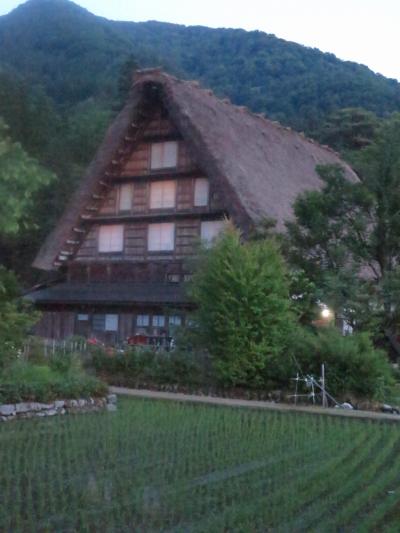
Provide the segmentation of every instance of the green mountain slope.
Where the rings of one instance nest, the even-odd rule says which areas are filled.
[[[142,66],[161,64],[168,70],[180,76],[199,80],[222,96],[228,96],[237,104],[249,106],[254,111],[265,112],[271,117],[299,128],[309,130],[315,128],[322,117],[334,109],[346,107],[362,107],[383,115],[400,109],[400,83],[375,74],[364,66],[339,60],[333,55],[298,45],[258,31],[248,32],[243,30],[190,27],[157,22],[136,23],[111,21],[96,16],[67,0],[31,0],[0,19],[0,63],[10,65],[33,83],[43,84],[48,94],[58,103],[68,106],[93,96],[102,99],[110,99],[115,92],[119,70],[130,54],[134,54]]]

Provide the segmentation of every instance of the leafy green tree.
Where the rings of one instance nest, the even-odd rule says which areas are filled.
[[[340,167],[320,167],[318,171],[324,183],[323,190],[304,193],[296,201],[294,206],[295,220],[288,223],[288,256],[293,264],[303,269],[320,290],[320,298],[353,323],[356,328],[373,330],[376,338],[383,335],[392,336],[396,328],[398,308],[397,292],[389,288],[397,285],[400,260],[400,137],[400,115],[395,115],[384,121],[373,142],[364,148],[354,153],[352,157],[354,165],[360,176],[360,182],[355,184],[346,181]]]
[[[38,163],[26,154],[20,144],[12,142],[8,135],[7,127],[1,119],[0,127],[0,239],[17,235],[21,228],[27,228],[29,223],[29,213],[36,193],[51,181],[52,175],[40,167]],[[0,264],[0,367],[6,363],[8,359],[14,357],[22,345],[23,340],[30,328],[39,316],[30,310],[18,297],[19,291],[17,282],[14,274],[6,270],[4,266]]]
[[[7,133],[8,128],[4,122],[0,119],[0,222],[1,234],[6,235],[15,234],[27,223],[27,217],[33,201],[35,193],[50,182],[52,178],[51,174],[40,166],[35,160],[28,156],[19,143],[12,142]]]
[[[294,322],[289,295],[289,281],[283,260],[276,243],[270,240],[242,243],[239,232],[230,226],[211,248],[202,251],[191,289],[191,294],[198,307],[196,318],[199,336],[204,346],[208,348],[218,380],[224,385],[236,385],[259,386],[281,374],[286,340],[289,331]]]

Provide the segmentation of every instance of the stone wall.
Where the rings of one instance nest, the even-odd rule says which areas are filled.
[[[0,422],[5,422],[13,420],[28,418],[53,416],[86,412],[94,412],[102,410],[115,411],[117,407],[117,397],[114,393],[101,398],[77,399],[57,400],[50,403],[29,402],[25,402],[13,404],[0,404]]]

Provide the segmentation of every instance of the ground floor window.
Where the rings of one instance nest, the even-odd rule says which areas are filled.
[[[149,315],[146,315],[142,314],[144,315],[137,315],[136,320],[136,325],[139,327],[148,327],[150,323],[150,319]]]
[[[177,315],[172,315],[170,316],[169,317],[169,325],[172,326],[179,326],[182,324],[182,320],[181,316]]]
[[[93,331],[97,331],[102,332],[100,331],[118,332],[118,314],[93,314],[92,325]]]
[[[153,327],[164,327],[165,325],[165,316],[161,315],[153,315],[152,319],[152,323]]]

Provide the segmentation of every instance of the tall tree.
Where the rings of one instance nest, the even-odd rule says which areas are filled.
[[[337,167],[318,168],[325,185],[321,191],[308,192],[300,196],[294,204],[295,221],[288,223],[288,254],[294,264],[304,269],[320,290],[320,297],[351,321],[356,328],[373,328],[376,336],[384,334],[392,338],[396,331],[399,310],[397,286],[400,275],[400,117],[397,113],[383,123],[374,141],[352,155],[353,163],[360,176],[360,183],[352,184],[345,180],[341,169]]]
[[[289,281],[281,255],[277,246],[272,240],[242,243],[239,232],[230,226],[210,249],[203,250],[193,279],[192,296],[198,308],[196,315],[197,330],[203,345],[208,347],[219,381],[225,385],[260,385],[282,374],[284,355],[288,334],[294,322],[289,295]]]

